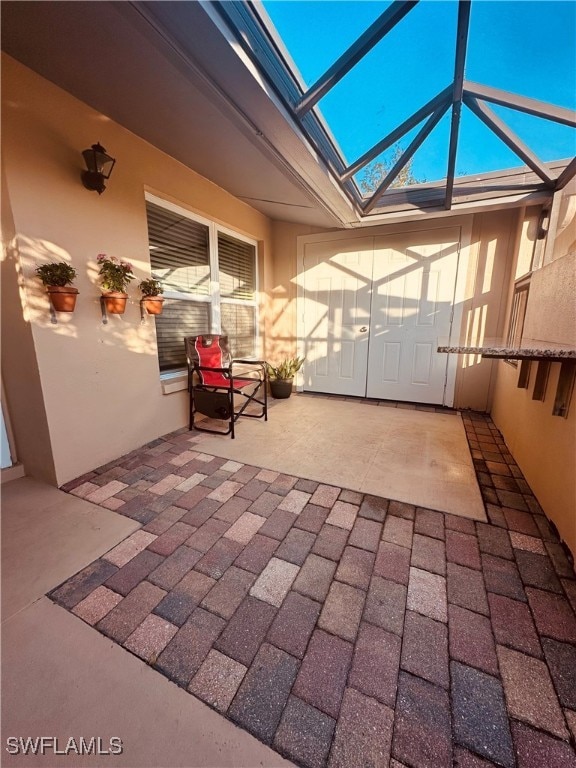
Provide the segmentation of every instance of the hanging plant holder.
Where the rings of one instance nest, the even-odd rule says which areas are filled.
[[[107,314],[124,314],[128,297],[127,293],[116,291],[108,291],[102,294],[101,301]]]
[[[163,287],[161,282],[157,279],[151,277],[140,282],[139,287],[142,293],[142,297],[140,302],[141,318],[141,322],[145,324],[147,315],[162,315],[164,298],[161,294],[163,293]]]
[[[70,313],[74,311],[79,290],[71,286],[48,286],[47,291],[53,309],[57,312],[63,312]]]
[[[158,315],[162,314],[163,308],[164,298],[160,296],[152,296],[141,299],[141,305],[142,311],[147,313],[151,315]]]
[[[58,324],[56,312],[72,313],[75,308],[78,291],[73,285],[76,274],[75,268],[66,262],[50,262],[38,265],[35,269],[36,276],[41,280],[47,291],[49,300],[51,323]]]

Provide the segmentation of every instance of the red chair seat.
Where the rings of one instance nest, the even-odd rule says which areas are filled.
[[[188,368],[188,387],[190,394],[190,428],[218,434],[231,434],[234,439],[234,424],[240,416],[267,419],[266,365],[264,361],[231,360],[227,336],[204,335],[184,338]],[[216,418],[228,421],[227,431],[198,426],[195,420],[196,413],[201,413],[212,419]],[[235,364],[244,367],[250,375],[234,377],[232,371]],[[261,413],[246,413],[245,410],[250,403],[255,403],[261,406]],[[234,398],[235,393],[246,399],[236,411]],[[243,390],[250,386],[254,388],[248,393]],[[262,389],[263,395],[259,395]]]

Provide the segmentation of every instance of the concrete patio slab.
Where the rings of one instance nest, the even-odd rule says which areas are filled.
[[[2,487],[2,620],[11,616],[36,600],[139,528],[138,523],[95,504],[65,493],[46,484],[27,478],[12,480]]]
[[[290,763],[159,674],[136,657],[100,634],[76,617],[44,598],[6,621],[3,626],[3,680],[2,684],[3,766],[64,768],[107,765],[122,768],[217,768],[257,766],[290,766]],[[78,744],[80,738],[100,737],[102,746],[108,750],[111,736],[122,740],[122,755],[57,755],[49,748],[44,755],[9,755],[4,748],[9,736],[23,737],[54,736],[61,751],[72,736]]]
[[[353,402],[324,397],[297,394],[286,400],[272,401],[268,421],[239,419],[235,441],[229,437],[211,436],[203,441],[202,450],[210,454],[365,493],[484,521],[486,517],[461,416],[456,414],[371,406],[364,402]]]

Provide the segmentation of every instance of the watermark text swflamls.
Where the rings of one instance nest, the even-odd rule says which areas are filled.
[[[70,737],[66,739],[52,736],[24,737],[9,736],[6,740],[6,751],[12,755],[44,755],[48,754],[61,755],[96,755],[100,756],[111,755],[119,755],[123,753],[123,741],[118,737],[112,737],[106,740],[100,737],[93,736],[89,738],[81,737]]]

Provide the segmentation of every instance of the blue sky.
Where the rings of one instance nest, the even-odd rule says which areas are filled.
[[[458,4],[452,0],[423,0],[342,80],[318,104],[348,162],[353,161],[452,81]],[[571,1],[473,0],[465,79],[567,107],[576,108],[576,3]],[[378,0],[263,0],[265,8],[282,37],[306,84],[310,86],[391,3]],[[456,168],[458,176],[519,166],[523,163],[464,106]],[[544,162],[576,155],[576,130],[493,105],[491,107]],[[419,180],[435,180],[445,177],[450,117],[448,112],[414,157],[413,172]],[[418,126],[400,143],[405,148],[418,130]]]

